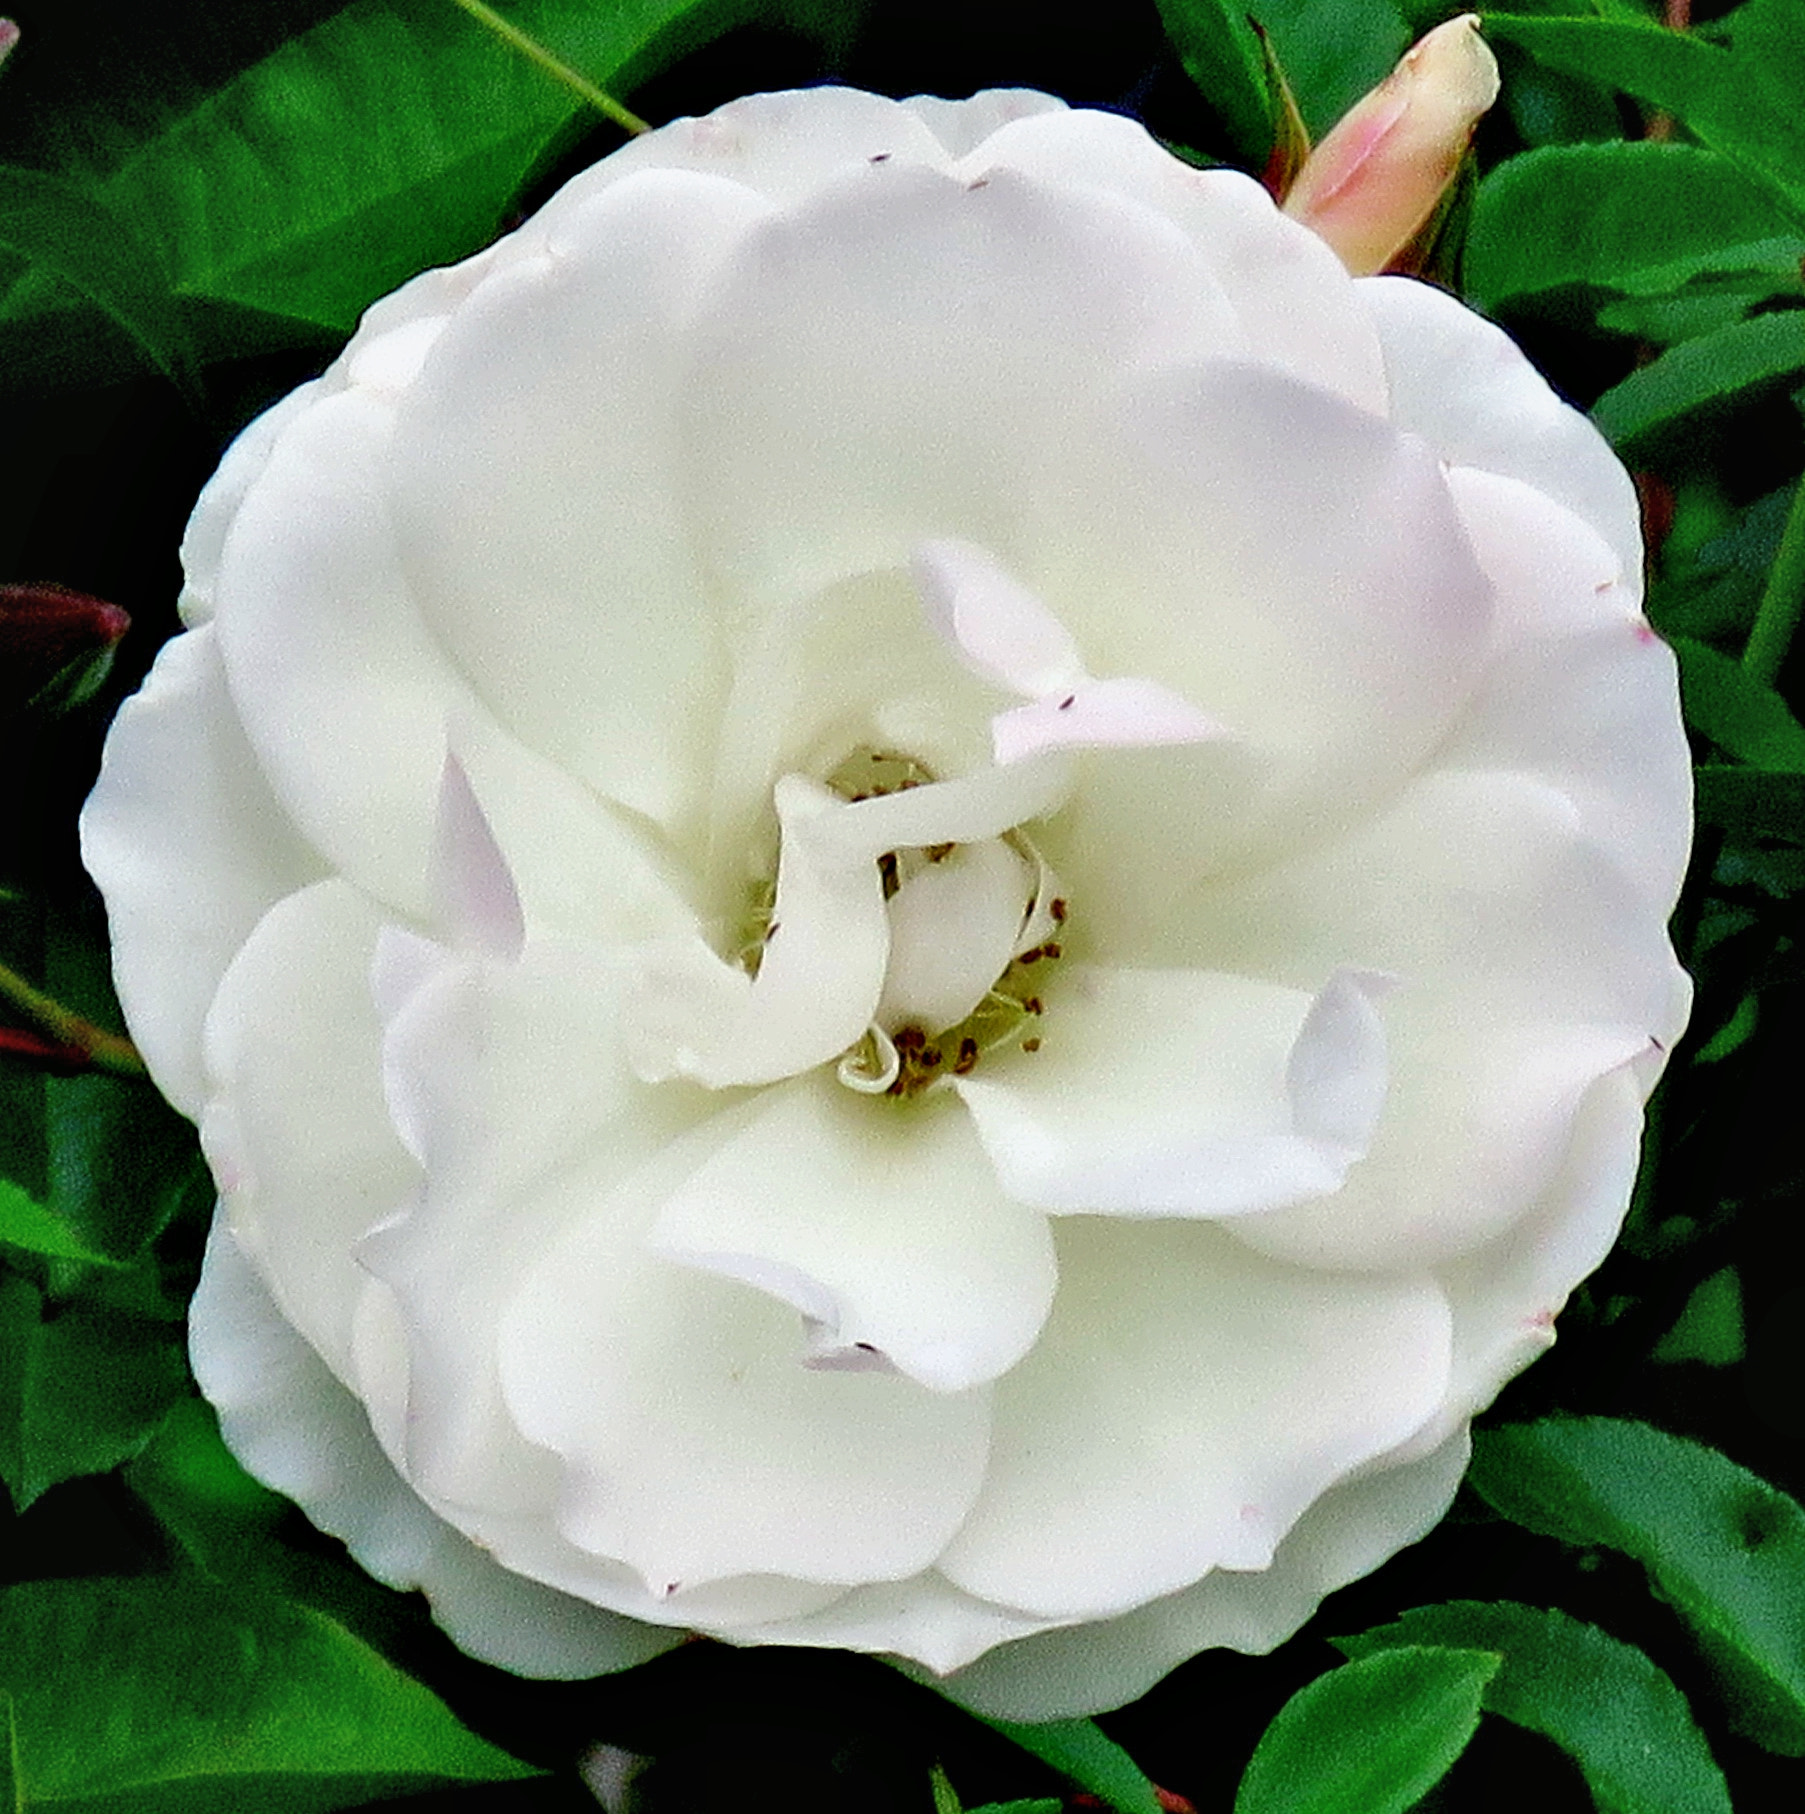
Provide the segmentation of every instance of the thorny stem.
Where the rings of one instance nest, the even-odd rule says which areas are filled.
[[[452,0],[472,18],[497,35],[628,133],[638,136],[652,129],[649,124],[557,57],[548,49],[481,0]]]
[[[1770,572],[1742,658],[1742,667],[1756,680],[1771,687],[1777,678],[1805,609],[1805,477],[1801,479],[1794,493],[1776,559]]]
[[[138,1050],[128,1039],[92,1024],[35,988],[4,964],[0,964],[0,999],[59,1048],[93,1068],[126,1077],[145,1078],[149,1073]]]

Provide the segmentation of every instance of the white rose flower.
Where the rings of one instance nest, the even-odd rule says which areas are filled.
[[[1468,1418],[1549,1341],[1564,1296],[1610,1247],[1635,1174],[1643,1102],[1687,1000],[1664,930],[1687,849],[1688,770],[1670,656],[1640,619],[1637,514],[1623,469],[1498,331],[1431,287],[1347,271],[1243,175],[1186,168],[1129,121],[1013,91],[955,104],[820,90],[756,97],[645,136],[579,177],[499,245],[379,302],[333,366],[246,430],[203,495],[185,544],[187,629],[119,717],[83,830],[112,918],[121,1001],[158,1083],[200,1126],[222,1199],[192,1327],[195,1368],[236,1453],[386,1582],[422,1588],[460,1645],[525,1674],[584,1675],[646,1658],[680,1634],[891,1653],[994,1715],[1040,1719],[1119,1704],[1205,1645],[1262,1650],[1441,1516],[1462,1473]]]

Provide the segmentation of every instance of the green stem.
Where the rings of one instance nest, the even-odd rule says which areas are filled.
[[[468,15],[493,32],[628,133],[638,135],[651,130],[649,124],[558,58],[553,53],[481,0],[452,0]]]
[[[145,1078],[148,1074],[144,1061],[133,1044],[124,1037],[109,1032],[80,1017],[34,987],[4,964],[0,964],[0,998],[38,1031],[57,1044],[71,1049],[95,1068],[123,1076]]]
[[[1805,478],[1801,479],[1793,497],[1776,558],[1768,578],[1741,661],[1746,671],[1757,680],[1771,687],[1777,678],[1805,610]]]

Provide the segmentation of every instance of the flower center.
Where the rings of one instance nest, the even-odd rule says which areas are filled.
[[[1062,953],[1059,935],[1069,909],[1049,870],[1019,825],[993,838],[893,848],[876,860],[891,938],[884,983],[871,1024],[837,1064],[837,1078],[855,1092],[904,1099],[917,1097],[948,1076],[967,1076],[985,1054],[1016,1039],[1029,1051],[1037,1050],[1046,975]],[[924,762],[905,754],[863,747],[854,751],[827,776],[827,787],[851,805],[934,784],[936,777]],[[767,929],[751,944],[754,972],[769,935]]]
[[[983,550],[958,542],[924,543],[912,565],[925,612],[961,661],[991,685],[1024,701],[991,717],[992,761],[945,780],[909,754],[869,747],[854,750],[821,783],[800,772],[779,775],[772,792],[779,832],[776,876],[738,962],[722,958],[698,936],[648,950],[624,1011],[633,1066],[648,1083],[683,1076],[713,1088],[769,1084],[833,1062],[848,1089],[909,1098],[969,1069],[1009,1037],[1035,1050],[1041,998],[1042,965],[1058,960],[1064,901],[1022,827],[1060,808],[1072,794],[1077,753],[1214,741],[1228,733],[1188,701],[1152,679],[1091,677],[1059,619]]]

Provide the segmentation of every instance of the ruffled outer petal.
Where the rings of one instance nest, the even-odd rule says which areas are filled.
[[[205,1026],[205,1055],[213,1092],[201,1121],[202,1142],[220,1190],[224,1222],[268,1283],[280,1307],[341,1380],[354,1384],[353,1327],[368,1278],[352,1256],[355,1241],[405,1203],[418,1182],[418,1167],[394,1133],[383,1097],[380,1028],[367,981],[382,915],[348,883],[332,878],[289,896],[263,917],[223,979]]]
[[[997,1387],[996,1433],[983,1493],[973,1514],[940,1560],[941,1572],[966,1591],[1012,1607],[1057,1616],[1107,1617],[1183,1587],[1215,1568],[1264,1569],[1290,1527],[1325,1490],[1411,1437],[1441,1404],[1449,1373],[1449,1312],[1442,1291],[1421,1276],[1371,1278],[1299,1271],[1255,1256],[1209,1225],[1069,1219],[1058,1225],[1061,1290],[1041,1342]]]
[[[1639,510],[1628,474],[1586,418],[1559,398],[1505,333],[1436,287],[1407,278],[1382,276],[1358,280],[1357,289],[1381,337],[1394,419],[1400,426],[1425,437],[1450,464],[1472,466],[1524,481],[1583,518],[1616,553],[1633,587],[1639,587],[1642,560]]]
[[[936,1685],[942,1693],[988,1717],[1018,1721],[1044,1721],[1109,1710],[1137,1698],[1177,1664],[1214,1645],[1262,1655],[1287,1639],[1314,1613],[1325,1594],[1372,1571],[1398,1550],[1426,1535],[1448,1510],[1467,1464],[1469,1445],[1464,1430],[1424,1457],[1394,1466],[1383,1466],[1325,1492],[1289,1532],[1267,1568],[1252,1573],[1218,1569],[1197,1583],[1113,1619],[1087,1623],[1002,1645]]]
[[[251,931],[271,905],[326,874],[324,865],[293,831],[264,781],[233,710],[211,628],[200,628],[167,643],[143,688],[121,708],[106,747],[101,777],[82,815],[82,859],[107,898],[115,984],[128,1024],[160,1090],[184,1113],[197,1119],[210,1093],[202,1059],[201,1027],[223,974]]]
[[[390,932],[376,949],[376,991],[394,998],[383,1032],[382,1069],[391,1117],[422,1165],[422,1185],[395,1217],[357,1244],[357,1260],[395,1293],[398,1337],[406,1347],[409,1414],[398,1440],[408,1476],[425,1493],[485,1514],[509,1506],[542,1512],[554,1489],[549,1458],[528,1449],[503,1408],[495,1355],[500,1314],[554,1230],[535,1214],[546,1177],[577,1163],[600,1191],[706,1116],[712,1106],[698,1091],[648,1089],[631,1073],[612,1030],[626,969],[617,955],[554,942],[531,942],[513,962],[462,956]]]
[[[527,1676],[570,1680],[630,1667],[681,1641],[678,1634],[619,1616],[513,1573],[435,1515],[386,1459],[356,1398],[338,1381],[283,1314],[222,1223],[215,1227],[191,1313],[191,1356],[198,1383],[219,1414],[222,1435],[255,1477],[296,1501],[317,1527],[342,1540],[360,1565],[392,1588],[424,1590],[436,1619],[460,1647],[479,1659]]]
[[[1384,413],[1389,397],[1377,334],[1353,300],[1352,281],[1338,257],[1319,236],[1278,214],[1262,186],[1233,169],[1195,170],[1173,158],[1136,121],[1104,111],[1040,112],[1005,125],[971,150],[960,169],[971,178],[1003,167],[1060,186],[1097,187],[1147,207],[1175,223],[1194,240],[1222,285],[1257,356],[1376,413]]]

